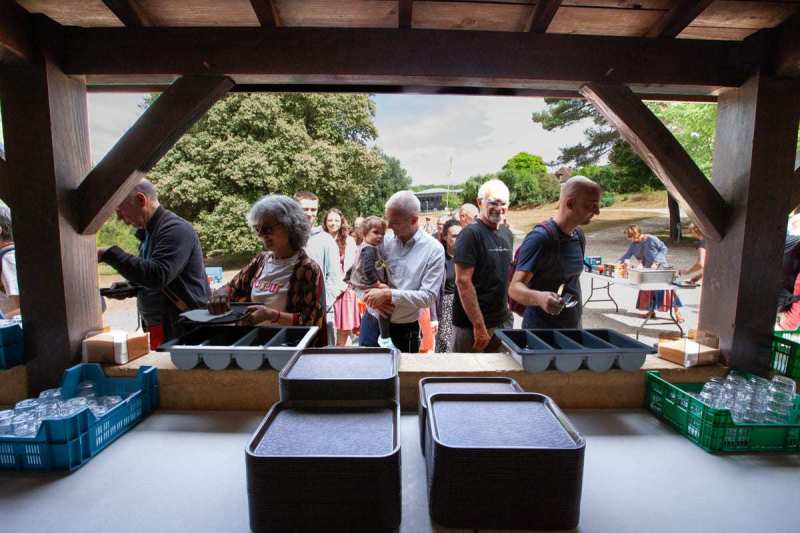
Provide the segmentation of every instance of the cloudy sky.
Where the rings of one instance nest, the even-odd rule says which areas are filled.
[[[417,184],[461,183],[471,175],[494,172],[500,169],[507,159],[522,151],[540,155],[548,162],[557,158],[560,146],[579,142],[583,138],[581,126],[553,132],[546,131],[530,120],[531,112],[544,108],[544,101],[538,98],[506,97],[383,95],[376,95],[377,113],[375,121],[379,131],[378,145],[387,153],[399,159]],[[92,153],[94,161],[99,161],[141,113],[142,94],[110,94],[90,93],[89,98],[89,112]]]

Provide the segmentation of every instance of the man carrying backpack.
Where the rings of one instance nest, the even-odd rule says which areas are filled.
[[[598,214],[602,191],[601,187],[591,180],[583,176],[576,176],[569,179],[562,185],[558,210],[555,216],[534,227],[528,234],[517,252],[514,265],[514,272],[509,285],[510,305],[519,304],[524,305],[523,328],[580,328],[582,312],[579,276],[583,270],[583,260],[585,253],[585,236],[579,226],[589,224],[594,216]]]

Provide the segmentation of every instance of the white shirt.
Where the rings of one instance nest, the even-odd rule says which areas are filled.
[[[265,259],[262,271],[258,278],[252,283],[251,296],[252,301],[282,312],[286,311],[288,288],[299,254],[286,258],[278,258],[271,253]]]
[[[445,264],[444,249],[439,242],[419,228],[412,238],[404,243],[394,234],[387,234],[379,250],[388,264],[392,296],[392,303],[395,308],[390,320],[394,323],[409,323],[419,320],[420,311],[435,304],[444,276]]]
[[[6,296],[19,296],[19,291],[16,268],[16,264],[15,251],[13,250],[4,254],[2,258],[2,264],[1,268],[2,272],[2,283]],[[13,247],[13,244],[0,249],[0,251]]]
[[[341,270],[338,245],[331,235],[323,231],[321,227],[314,227],[305,248],[307,255],[319,265],[323,275],[325,290],[325,303],[326,307],[331,307],[337,298],[346,288]]]

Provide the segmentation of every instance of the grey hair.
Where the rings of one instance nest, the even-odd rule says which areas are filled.
[[[271,216],[286,229],[289,237],[289,245],[294,250],[299,250],[305,246],[310,236],[311,227],[299,203],[290,197],[283,195],[267,195],[258,200],[251,208],[247,217],[247,221],[250,226],[254,227],[261,223],[267,216]]]
[[[151,200],[158,201],[158,194],[156,189],[152,182],[147,179],[142,179],[134,188],[129,195],[129,198],[138,193],[141,193]]]
[[[465,203],[460,207],[458,211],[459,215],[463,213],[466,213],[473,217],[477,215],[479,211],[478,207],[471,203]]]
[[[506,204],[509,201],[510,195],[507,185],[502,181],[498,179],[490,179],[481,185],[478,191],[477,197],[482,201],[486,199],[490,195],[494,195],[496,198],[505,200]]]
[[[385,205],[385,209],[394,209],[406,215],[413,216],[418,215],[421,209],[421,205],[419,200],[413,192],[408,190],[403,190],[395,193],[388,199]]]
[[[10,208],[4,204],[0,200],[0,236],[5,240],[13,240],[12,221]]]

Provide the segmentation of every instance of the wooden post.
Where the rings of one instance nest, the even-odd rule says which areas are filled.
[[[81,341],[86,333],[102,325],[94,235],[80,235],[72,225],[70,192],[77,187],[90,168],[90,154],[85,83],[66,76],[49,58],[40,56],[30,66],[9,67],[0,80],[0,96],[3,106],[3,124],[20,288],[26,351],[29,391],[34,394],[60,383],[63,370],[79,361]]]
[[[699,326],[720,335],[720,347],[728,363],[737,368],[764,374],[769,367],[769,343],[776,313],[776,299],[780,282],[783,250],[793,174],[799,110],[796,82],[774,80],[757,71],[742,87],[723,91],[719,96],[713,169],[713,183],[729,206],[727,232],[719,242],[707,241],[707,259],[704,278],[704,291]]]

